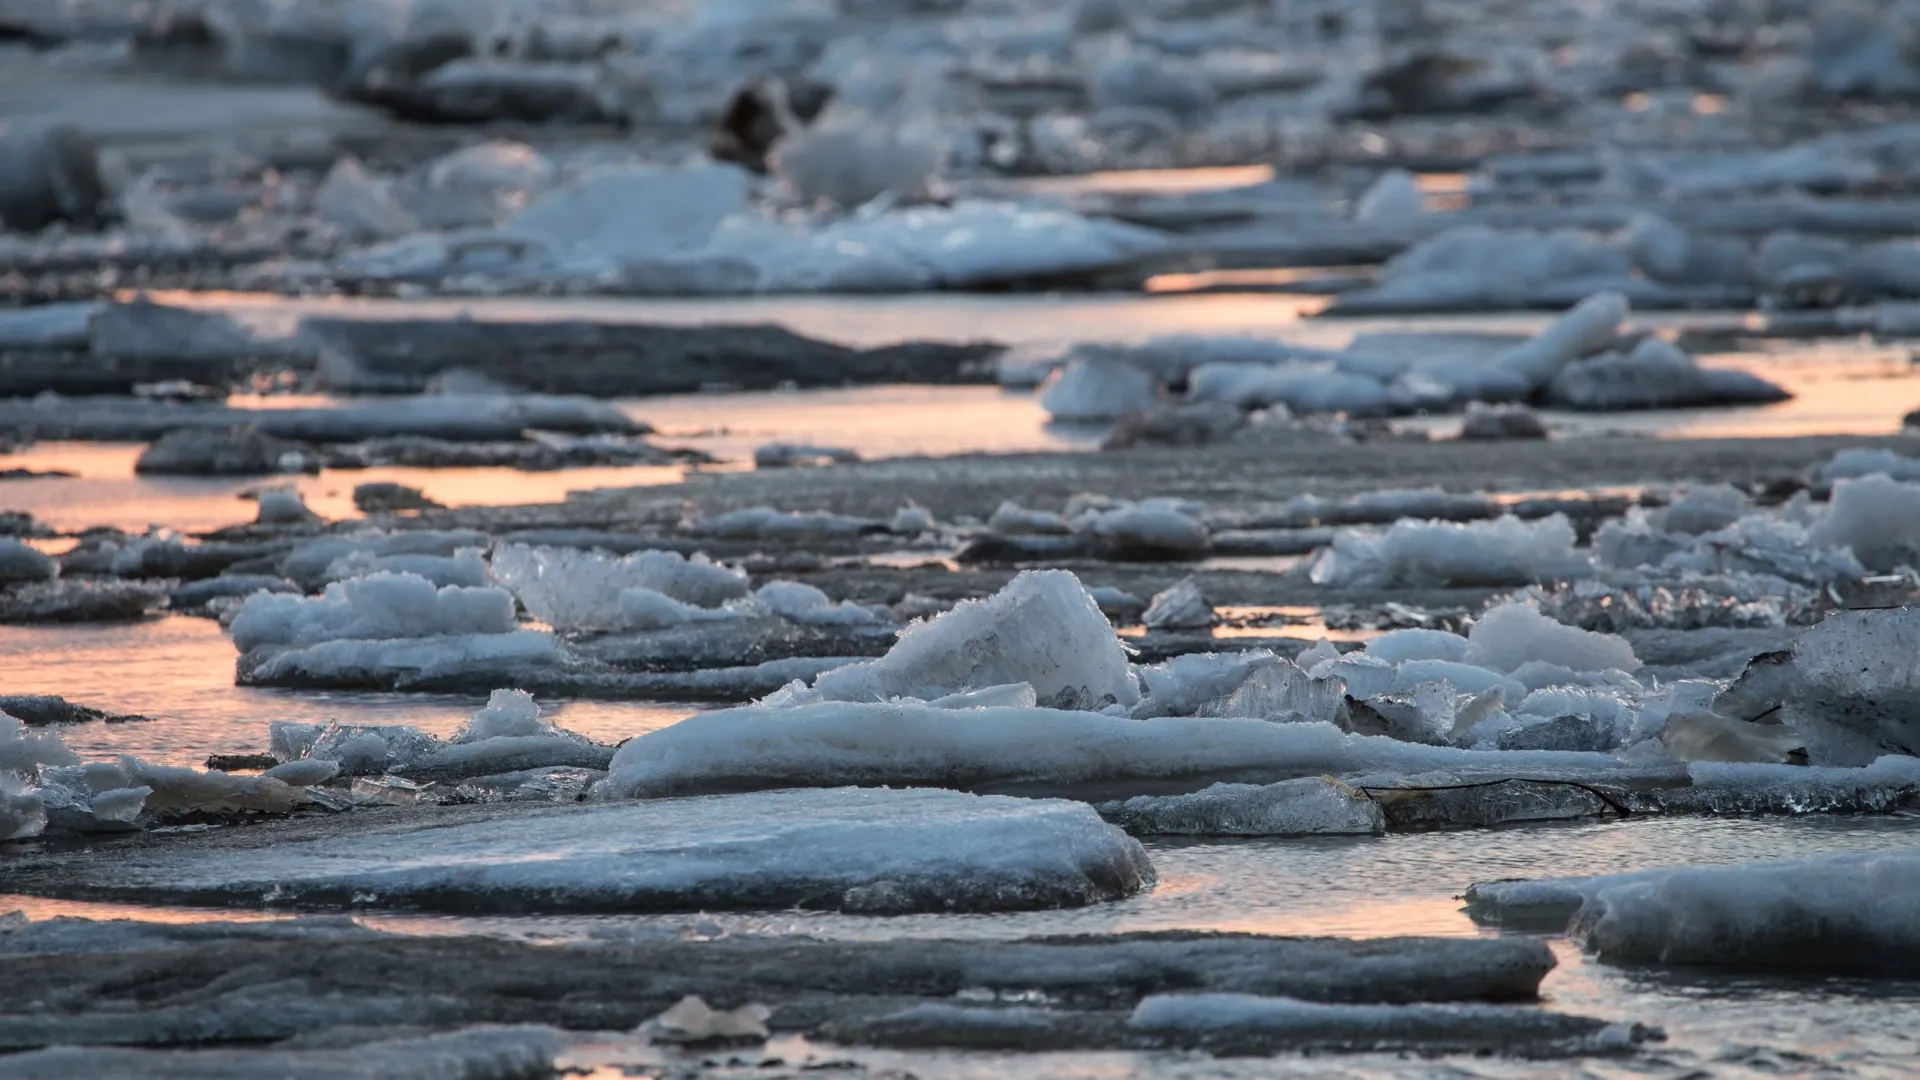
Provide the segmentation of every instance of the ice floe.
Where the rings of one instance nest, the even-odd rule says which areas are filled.
[[[1567,926],[1573,937],[1604,962],[1816,972],[1898,972],[1908,969],[1920,948],[1909,900],[1920,877],[1920,854],[1909,850],[1853,852],[1724,866],[1679,866],[1597,877],[1476,884],[1467,894],[1468,910],[1476,919],[1514,926]]]
[[[926,911],[1005,911],[1080,905],[1124,897],[1153,884],[1154,872],[1139,844],[1082,804],[921,790],[842,789],[775,792],[681,800],[527,808],[492,814],[417,811],[401,817],[277,837],[238,858],[216,846],[167,845],[118,859],[109,893],[180,902],[329,908],[372,907],[463,912],[536,913],[686,911],[800,907],[874,914]]]

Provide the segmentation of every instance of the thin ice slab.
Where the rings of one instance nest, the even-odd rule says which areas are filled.
[[[525,914],[654,912],[797,907],[867,913],[1021,910],[1073,906],[1128,896],[1154,883],[1154,872],[1141,846],[1084,805],[943,792],[838,789],[501,812],[479,806],[311,821],[150,844],[106,860],[71,854],[15,865],[10,876],[21,891],[84,898],[321,909],[376,908]]]

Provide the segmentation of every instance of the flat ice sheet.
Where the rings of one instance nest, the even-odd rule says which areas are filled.
[[[625,913],[797,907],[863,913],[1022,910],[1080,905],[1132,895],[1155,880],[1143,848],[1085,805],[927,790],[834,789],[509,811],[483,807],[355,815],[154,843],[113,860],[54,856],[38,866],[15,863],[9,876],[20,890],[89,899],[139,899],[158,903],[415,909],[455,913]]]

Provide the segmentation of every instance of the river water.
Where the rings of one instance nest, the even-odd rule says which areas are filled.
[[[903,935],[965,937],[1176,928],[1351,936],[1478,934],[1455,898],[1470,883],[1491,878],[1615,872],[1648,866],[1912,846],[1915,818],[1659,819],[1356,839],[1149,844],[1161,883],[1133,900],[1067,912],[881,919],[789,913],[648,918],[458,920],[362,915],[366,923],[412,933],[484,932],[539,939],[794,933],[856,937]],[[1089,1054],[1034,1056],[852,1052],[783,1040],[768,1051],[793,1060],[854,1060],[873,1073],[929,1077],[1554,1076],[1912,1076],[1920,1053],[1920,984],[1894,980],[1766,979],[1622,969],[1587,963],[1563,939],[1554,945],[1562,964],[1545,985],[1549,1004],[1570,1011],[1661,1025],[1670,1039],[1627,1058],[1571,1063],[1363,1057],[1220,1061],[1189,1055]],[[463,696],[270,691],[232,686],[233,647],[213,621],[172,615],[121,626],[0,627],[0,693],[58,693],[99,708],[154,716],[153,724],[87,725],[61,733],[87,759],[126,753],[194,765],[208,754],[263,750],[270,720],[408,723],[445,735],[478,704]],[[856,345],[914,337],[985,338],[1029,344],[1072,339],[1132,340],[1167,332],[1283,333],[1309,344],[1337,345],[1360,325],[1299,321],[1310,303],[1271,295],[1149,298],[963,298],[501,302],[488,311],[678,321],[767,319]],[[1089,449],[1099,433],[1050,426],[1030,395],[989,387],[888,388],[686,396],[625,403],[670,445],[697,447],[737,466],[761,442],[800,441],[852,448],[867,457]],[[1796,401],[1764,409],[1695,410],[1613,417],[1547,416],[1566,436],[1621,430],[1657,436],[1891,433],[1920,401],[1920,384],[1905,353],[1831,342],[1710,361],[1758,371],[1796,391]],[[96,525],[204,530],[249,519],[252,507],[238,497],[261,483],[134,478],[135,446],[46,443],[0,459],[0,468],[69,469],[77,478],[0,482],[0,509],[25,509],[61,531]],[[320,514],[350,518],[353,484],[396,479],[454,506],[556,501],[572,489],[673,483],[682,467],[520,473],[509,470],[379,470],[327,473],[294,481]],[[687,703],[547,702],[558,723],[607,742],[673,724],[696,709]],[[0,895],[0,911],[166,919],[205,918],[209,913],[119,905],[65,904]],[[572,1052],[584,1076],[645,1069],[652,1053],[625,1039],[589,1039]],[[197,300],[268,320],[320,306],[374,312],[369,304],[216,297]],[[1539,319],[1416,320],[1420,325],[1528,329]],[[471,309],[466,302],[423,302],[380,309],[420,314]],[[1452,419],[1408,420],[1444,433]]]

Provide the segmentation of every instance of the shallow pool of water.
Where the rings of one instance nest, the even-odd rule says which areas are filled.
[[[1161,882],[1152,891],[1129,900],[1075,910],[988,916],[855,917],[802,912],[582,918],[471,918],[362,914],[357,921],[394,932],[432,934],[484,933],[538,941],[612,940],[795,934],[860,939],[897,937],[988,938],[1182,928],[1354,937],[1487,934],[1464,916],[1457,897],[1470,883],[1502,877],[1605,873],[1684,863],[1710,864],[1838,851],[1910,847],[1920,840],[1920,820],[1899,817],[1643,818],[1615,822],[1376,837],[1148,843]],[[790,1040],[783,1051],[796,1066],[808,1054],[861,1062],[877,1074],[963,1077],[1520,1076],[1905,1076],[1920,1047],[1920,982],[1834,978],[1781,978],[1616,968],[1587,962],[1564,940],[1554,941],[1559,966],[1543,984],[1544,1003],[1560,1010],[1663,1027],[1670,1038],[1630,1057],[1548,1065],[1488,1059],[1409,1059],[1382,1055],[1293,1057],[1232,1061],[1171,1054],[907,1054],[815,1048]],[[66,902],[0,895],[0,911],[19,908],[35,918],[69,915],[175,921],[233,917],[225,911]],[[639,1063],[653,1053],[629,1041],[587,1041],[582,1064]]]
[[[150,722],[62,726],[57,729],[65,742],[86,760],[130,754],[161,763],[202,767],[209,754],[266,752],[270,721],[412,724],[437,735],[449,735],[486,701],[484,695],[410,694],[358,691],[297,691],[233,686],[235,648],[213,620],[180,616],[160,616],[128,624],[0,627],[0,690],[10,694],[56,694],[96,709],[150,717]],[[541,699],[545,715],[568,728],[609,743],[674,723],[698,710],[696,705]]]

